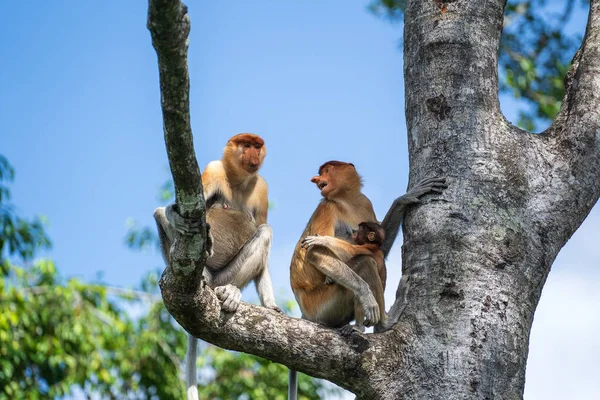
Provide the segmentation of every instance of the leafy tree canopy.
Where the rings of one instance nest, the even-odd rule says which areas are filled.
[[[100,283],[87,283],[78,279],[62,277],[51,259],[33,259],[38,249],[51,247],[42,219],[37,217],[30,221],[19,216],[11,204],[8,183],[14,178],[14,171],[6,159],[0,155],[0,203],[1,217],[0,242],[4,257],[1,262],[0,287],[0,394],[0,400],[52,398],[72,395],[76,390],[110,399],[134,398],[163,399],[185,398],[182,365],[186,350],[186,334],[175,322],[164,307],[157,290],[159,271],[152,272],[143,278],[138,290],[116,288]],[[200,396],[204,399],[254,398],[285,399],[287,391],[287,368],[260,358],[240,353],[229,352],[206,344],[200,352]],[[300,375],[300,399],[317,399],[324,394],[338,392],[333,387],[311,377]],[[133,249],[156,240],[154,231],[145,227],[146,239],[129,242]],[[134,228],[129,234],[139,237]]]

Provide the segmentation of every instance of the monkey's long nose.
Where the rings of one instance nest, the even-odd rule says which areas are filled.
[[[253,158],[249,160],[249,166],[252,168],[258,168],[260,165],[260,160],[257,158]]]
[[[319,176],[315,176],[311,178],[311,182],[317,184],[318,184],[319,180]]]

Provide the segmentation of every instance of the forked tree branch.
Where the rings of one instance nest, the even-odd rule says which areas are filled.
[[[581,145],[585,145],[591,139],[600,134],[600,65],[598,61],[600,57],[600,0],[591,0],[586,31],[582,45],[573,58],[571,66],[565,78],[565,93],[561,109],[547,133],[568,138],[576,145],[575,141],[582,141]]]
[[[544,182],[535,189],[539,191],[532,199],[535,226],[540,226],[544,240],[557,240],[562,246],[581,224],[600,196],[600,62],[600,0],[591,0],[587,26],[582,45],[573,58],[571,66],[565,78],[565,93],[560,111],[549,128],[540,135],[535,135],[539,149],[538,156],[529,162],[531,182]],[[550,171],[541,177],[539,171],[549,167]]]
[[[222,314],[220,304],[214,293],[201,278],[204,265],[204,238],[181,237],[171,251],[171,266],[165,270],[160,283],[162,296],[167,309],[187,332],[220,347],[257,355],[317,377],[325,378],[357,393],[365,390],[372,366],[364,362],[385,349],[385,335],[380,337],[356,335],[346,339],[336,331],[304,320],[289,317],[266,308],[242,303],[234,314]],[[201,177],[194,151],[189,108],[189,82],[187,66],[188,35],[190,28],[187,7],[178,0],[149,0],[148,25],[158,57],[165,140],[175,186],[176,200],[183,217],[204,216],[205,206],[202,194]],[[389,335],[398,335],[397,331]]]

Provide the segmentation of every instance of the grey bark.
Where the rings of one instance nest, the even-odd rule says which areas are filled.
[[[200,218],[205,222],[205,208],[200,171],[195,154],[191,127],[189,105],[189,79],[187,67],[187,54],[190,23],[186,6],[179,1],[165,0],[153,0],[149,2],[148,27],[151,33],[153,45],[157,53],[159,68],[164,135],[171,172],[174,180],[176,203],[183,218]],[[206,240],[206,230],[201,236],[176,236],[171,250],[170,265],[163,274],[162,281],[168,281],[169,290],[182,291],[188,293],[200,287],[203,268],[206,260],[205,248]],[[170,275],[182,275],[173,278]],[[170,313],[169,304],[165,304]]]
[[[307,321],[281,315],[262,307],[243,304],[233,316],[222,313],[214,293],[201,282],[190,282],[189,276],[201,277],[203,241],[172,250],[177,256],[179,268],[167,268],[161,281],[162,296],[169,311],[190,334],[224,348],[255,354],[303,372],[332,381],[366,399],[522,399],[530,328],[541,291],[555,256],[586,217],[600,194],[600,0],[592,0],[586,35],[565,80],[566,92],[561,111],[549,129],[540,134],[530,134],[511,125],[501,114],[498,99],[497,55],[505,0],[407,1],[404,39],[406,103],[411,183],[433,176],[448,176],[449,187],[442,196],[432,197],[408,212],[404,225],[403,278],[391,316],[399,322],[389,332],[343,337],[334,331]],[[180,1],[150,0],[149,26],[159,58],[166,144],[177,191],[177,202],[184,213],[201,215],[204,206],[189,126],[188,85],[186,59],[189,22]]]

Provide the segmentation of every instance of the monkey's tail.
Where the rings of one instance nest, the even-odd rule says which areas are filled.
[[[185,376],[186,380],[187,396],[187,400],[198,400],[199,398],[197,386],[196,364],[197,356],[197,350],[198,342],[196,338],[188,333],[188,342],[186,366]]]
[[[297,400],[298,383],[297,378],[297,371],[293,369],[289,369],[289,373],[288,394],[288,400]]]

